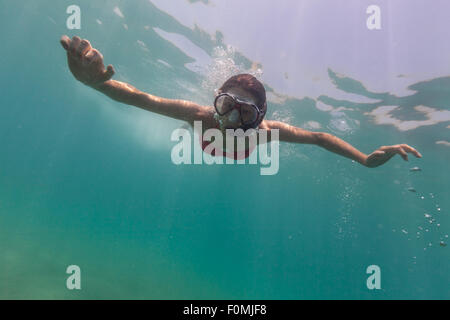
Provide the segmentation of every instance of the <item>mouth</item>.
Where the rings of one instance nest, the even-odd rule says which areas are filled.
[[[225,130],[229,129],[236,130],[240,128],[241,128],[240,123],[240,121],[234,122],[235,121],[230,121],[227,117],[219,116],[215,116],[216,120],[219,122],[221,129],[225,131]]]

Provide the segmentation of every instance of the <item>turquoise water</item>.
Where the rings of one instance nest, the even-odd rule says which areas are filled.
[[[412,83],[402,86],[395,82],[409,76],[400,74],[360,78],[350,71],[359,57],[346,57],[340,65],[329,62],[320,67],[325,76],[318,81],[308,78],[318,95],[303,90],[295,95],[295,77],[312,71],[298,69],[293,60],[289,69],[282,69],[280,59],[256,61],[237,49],[229,48],[236,40],[223,29],[215,33],[189,24],[150,1],[78,1],[82,14],[82,30],[66,30],[66,9],[72,1],[0,2],[0,26],[2,30],[0,136],[0,298],[5,299],[117,299],[415,299],[450,298],[449,247],[440,245],[450,233],[450,208],[448,163],[450,159],[449,141],[450,71],[431,76],[417,63]],[[308,129],[333,133],[367,154],[382,145],[406,143],[421,151],[423,158],[404,162],[398,155],[382,167],[369,169],[312,145],[280,144],[280,170],[275,176],[260,176],[258,166],[174,165],[171,161],[170,133],[184,123],[117,103],[73,80],[58,40],[63,33],[88,38],[117,69],[116,78],[155,95],[212,104],[214,89],[233,72],[254,72],[263,81],[270,96],[268,117]],[[71,291],[66,288],[66,267],[73,264],[81,267],[83,289]],[[367,266],[379,265],[382,277],[381,290],[367,290]],[[210,2],[176,1],[193,9],[191,15]],[[281,79],[272,77],[270,69],[278,63]],[[383,81],[389,90],[367,85]],[[286,28],[283,32],[295,38],[295,31]],[[380,55],[389,55],[389,42]],[[303,1],[304,11],[312,3]],[[415,165],[423,171],[410,172]],[[256,38],[254,48],[263,41]]]

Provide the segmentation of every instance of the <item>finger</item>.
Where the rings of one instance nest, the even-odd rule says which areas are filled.
[[[90,42],[88,40],[82,39],[84,40],[81,40],[80,44],[76,51],[77,55],[81,57],[82,56],[90,50],[92,49]]]
[[[393,145],[391,146],[383,146],[378,149],[379,150],[383,151],[387,153],[389,153],[396,152],[396,151],[398,147],[397,145]]]
[[[398,147],[398,152],[402,157],[405,161],[408,161],[408,156],[405,150],[404,151],[402,147]]]
[[[81,40],[78,36],[74,36],[71,41],[70,44],[69,50],[71,54],[75,54],[78,47],[81,41]]]
[[[70,39],[68,36],[64,35],[60,38],[60,42],[63,48],[67,51],[69,49],[71,40]]]
[[[94,52],[94,57],[92,59],[91,63],[102,62],[103,60],[103,56],[98,50],[94,49],[91,50]]]
[[[101,58],[101,55],[99,51],[95,49],[91,49],[88,53],[85,54],[84,58],[88,65],[96,61],[100,58]]]
[[[406,144],[403,144],[402,147],[403,149],[419,158],[423,157],[422,156],[417,150],[410,146]]]

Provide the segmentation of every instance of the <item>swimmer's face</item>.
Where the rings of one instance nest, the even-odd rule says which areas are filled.
[[[239,128],[243,125],[240,113],[236,108],[230,112],[222,116],[217,115],[220,120],[221,130],[231,129],[235,129]],[[238,87],[233,87],[225,92],[240,98],[239,99],[247,101],[256,105],[256,100],[254,96],[250,93]],[[224,92],[218,92],[221,93],[226,93]]]

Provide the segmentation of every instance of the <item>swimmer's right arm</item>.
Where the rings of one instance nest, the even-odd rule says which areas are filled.
[[[101,53],[92,47],[88,40],[82,40],[76,36],[71,39],[67,36],[63,36],[60,41],[67,53],[69,69],[77,80],[103,93],[116,101],[138,107],[146,110],[177,119],[191,122],[195,120],[201,120],[209,114],[210,108],[188,101],[161,98],[141,91],[126,83],[110,79],[116,72],[111,64],[105,69],[103,62],[103,57]]]

